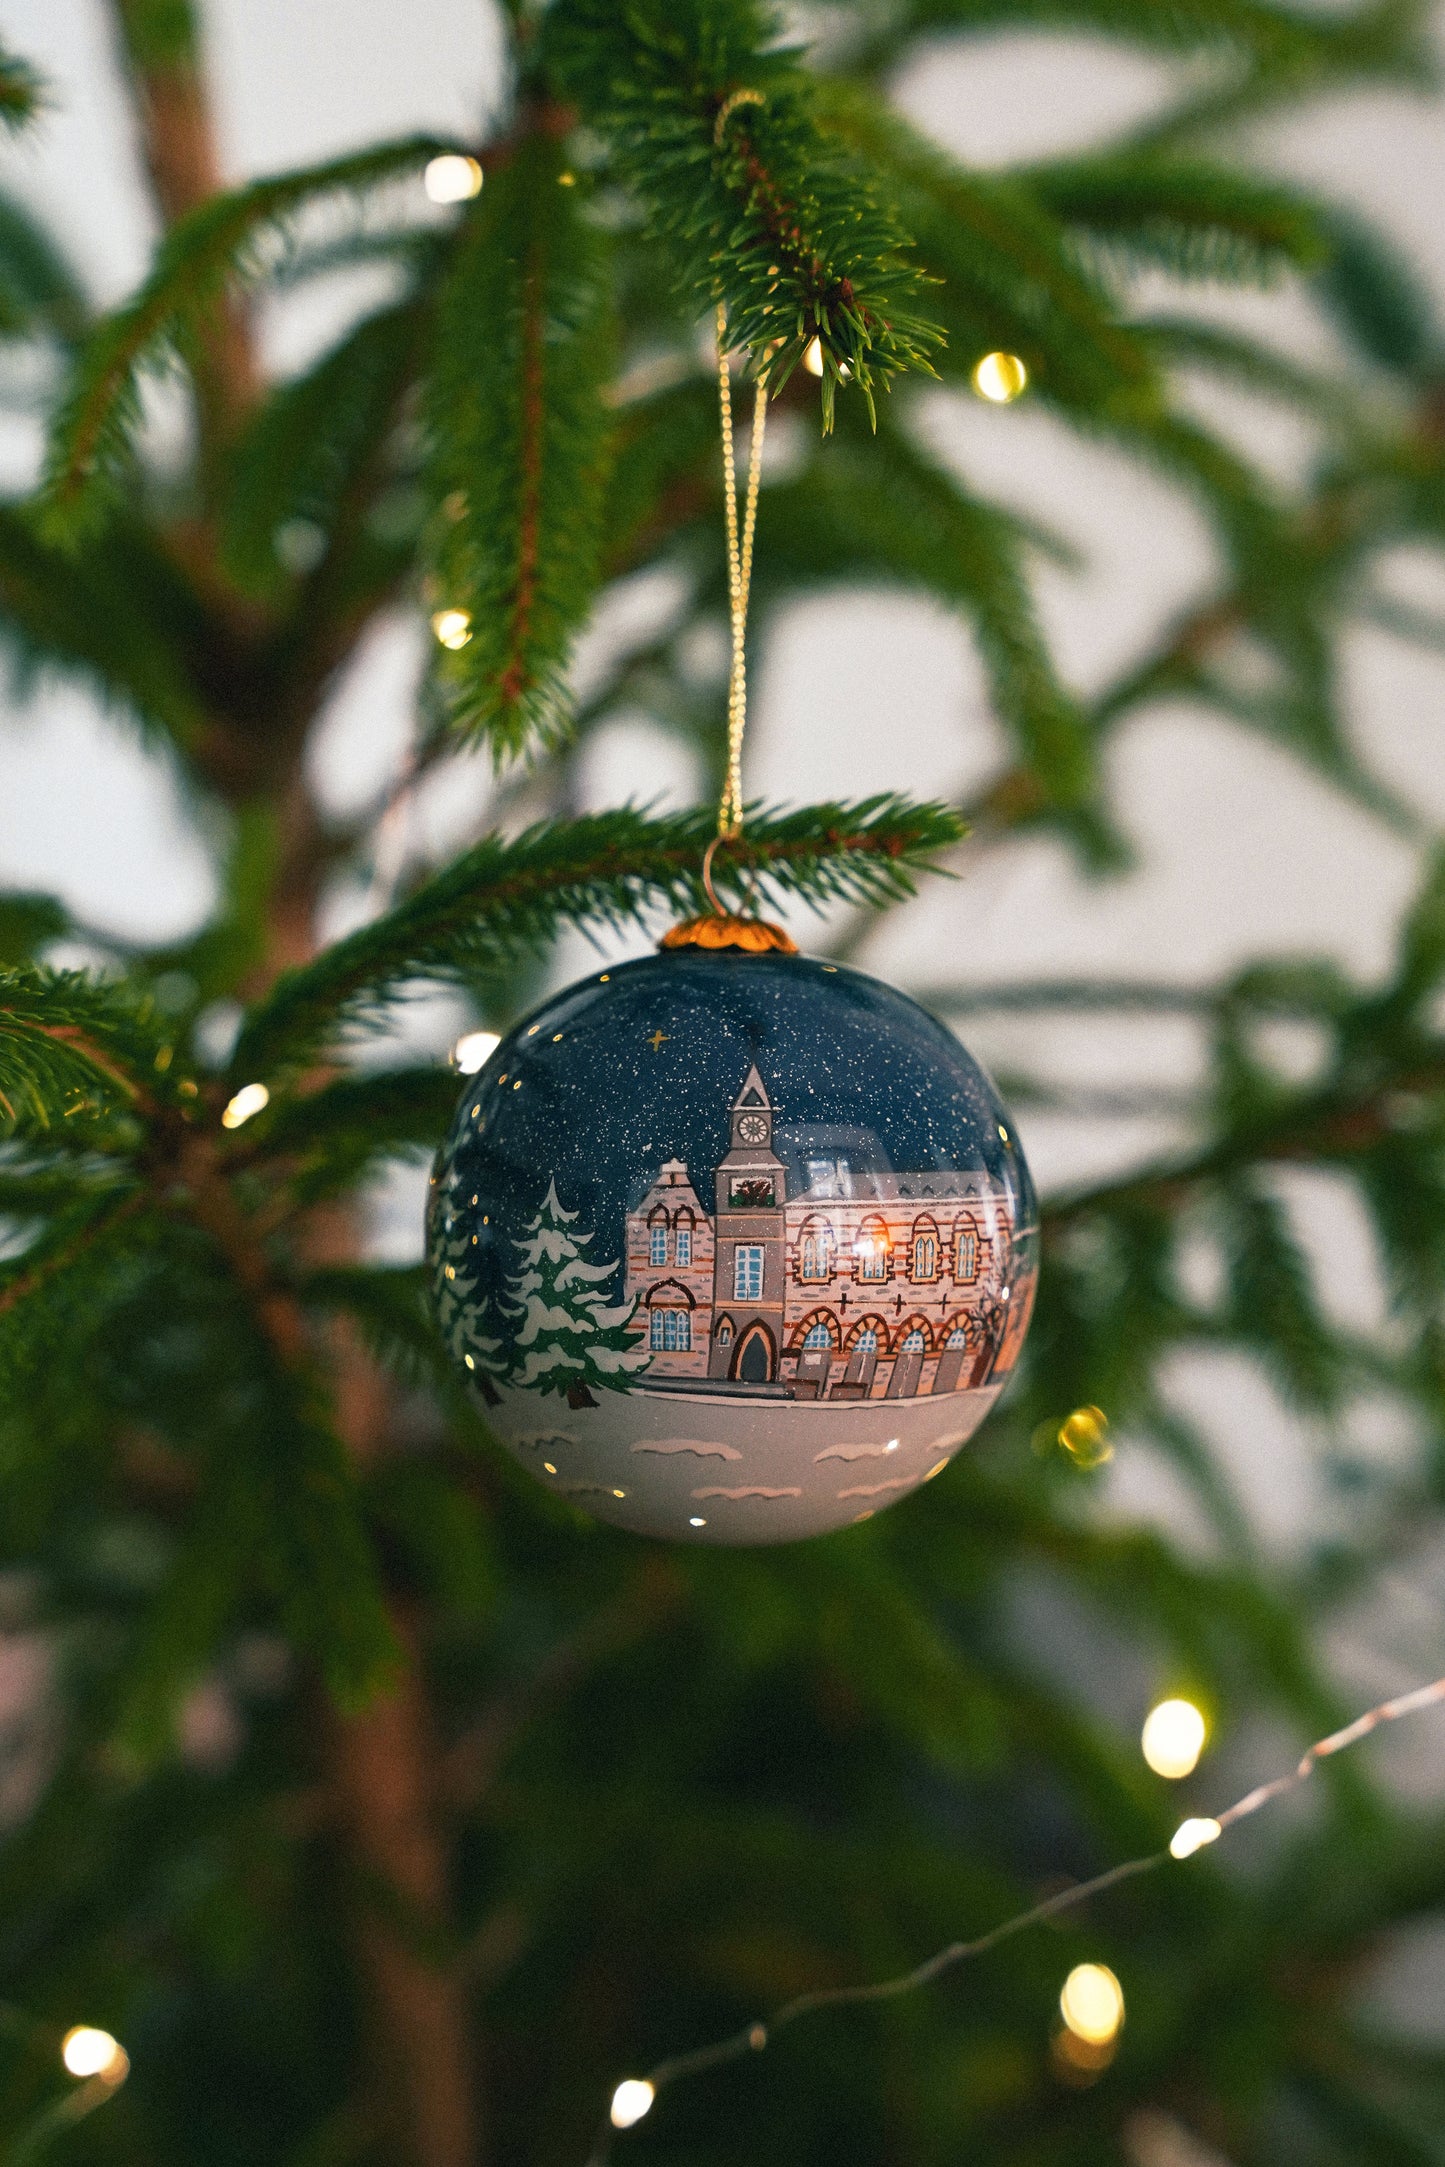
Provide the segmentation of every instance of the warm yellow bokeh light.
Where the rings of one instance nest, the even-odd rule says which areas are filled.
[[[67,2073],[79,2079],[102,2078],[111,2084],[119,2084],[129,2072],[129,2060],[120,2044],[107,2031],[87,2026],[76,2026],[66,2033],[61,2045],[61,2058]]]
[[[1061,1425],[1058,1432],[1058,1443],[1080,1467],[1093,1468],[1106,1463],[1113,1455],[1108,1420],[1102,1409],[1095,1405],[1087,1405],[1074,1410]]]
[[[470,612],[459,608],[447,608],[435,612],[431,619],[431,627],[434,635],[440,644],[449,649],[456,650],[463,648],[472,638]]]
[[[1141,1733],[1142,1753],[1149,1767],[1157,1774],[1171,1780],[1179,1780],[1191,1774],[1197,1766],[1208,1731],[1203,1715],[1193,1703],[1183,1698],[1171,1698],[1155,1706],[1149,1713]]]
[[[432,159],[424,169],[423,182],[428,199],[437,204],[452,204],[473,198],[479,193],[483,184],[483,169],[475,158],[461,154],[443,154]]]
[[[221,1116],[222,1126],[232,1130],[238,1128],[268,1105],[270,1097],[269,1089],[262,1083],[254,1082],[242,1087],[229,1101]]]
[[[472,1075],[480,1070],[500,1042],[499,1035],[486,1031],[475,1031],[463,1035],[455,1044],[452,1055],[453,1063],[458,1072],[464,1075]]]
[[[1100,1964],[1086,1963],[1073,1968],[1066,1980],[1060,1998],[1060,2009],[1067,2028],[1086,2043],[1098,2046],[1113,2040],[1124,2022],[1124,1997],[1119,1981],[1110,1969]]]
[[[1169,1848],[1172,1857],[1177,1860],[1186,1859],[1199,1850],[1219,1839],[1223,1832],[1220,1822],[1212,1818],[1190,1818],[1181,1823],[1171,1840]]]
[[[650,2109],[655,2097],[654,2086],[645,2079],[627,2079],[619,2083],[613,2094],[610,2110],[610,2119],[614,2127],[621,2129],[629,2128],[642,2119]]]
[[[977,394],[991,403],[1009,403],[1022,393],[1029,381],[1025,364],[1018,356],[996,350],[982,357],[972,371],[972,383]]]
[[[819,378],[824,374],[824,363],[820,339],[815,335],[805,348],[803,356],[803,366],[810,373]]]
[[[1117,2037],[1102,2043],[1090,2043],[1066,2027],[1061,2027],[1054,2035],[1050,2043],[1050,2059],[1055,2075],[1072,2087],[1082,2088],[1096,2081],[1111,2064],[1117,2054]]]

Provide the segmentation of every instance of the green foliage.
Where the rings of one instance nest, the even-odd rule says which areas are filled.
[[[652,902],[694,912],[707,907],[699,869],[714,823],[706,810],[657,819],[626,809],[589,819],[539,825],[512,841],[490,836],[420,887],[397,908],[281,979],[243,1028],[230,1065],[238,1081],[311,1060],[339,1031],[378,1020],[408,984],[422,977],[462,983],[542,945],[564,922],[622,926]],[[751,818],[745,840],[718,858],[715,877],[720,889],[754,887],[763,903],[793,894],[810,901],[879,902],[912,892],[914,873],[960,837],[958,821],[945,808],[889,798]]]
[[[387,458],[428,323],[423,303],[410,299],[364,319],[305,373],[278,386],[257,413],[235,458],[235,483],[226,500],[225,560],[238,586],[262,595],[284,583],[278,548],[299,521],[309,544],[330,541],[359,484]]]
[[[530,137],[482,193],[441,293],[428,405],[436,518],[435,593],[439,607],[465,611],[471,633],[465,645],[444,656],[440,676],[449,712],[461,730],[488,734],[499,760],[556,738],[566,718],[565,666],[571,641],[595,590],[612,431],[602,393],[613,359],[605,243],[560,142],[541,134]]]
[[[216,866],[210,922],[162,947],[109,938],[42,894],[0,895],[0,1608],[7,1718],[0,1778],[0,1963],[0,2151],[20,2162],[63,2144],[97,2167],[410,2167],[453,2040],[483,2034],[491,2159],[584,2160],[615,2080],[805,1991],[885,1975],[1169,1836],[1184,1802],[1142,1768],[1132,1733],[1151,1695],[1187,1689],[1219,1741],[1186,1804],[1209,1812],[1346,1714],[1333,1661],[1359,1600],[1430,1553],[1445,1504],[1445,861],[1377,775],[1345,698],[1345,644],[1361,618],[1441,652],[1445,626],[1387,584],[1398,552],[1437,563],[1445,536],[1438,313],[1417,279],[1357,214],[1257,171],[1238,125],[1323,92],[1426,79],[1425,14],[1415,0],[1320,10],[1251,0],[900,0],[826,10],[816,53],[785,48],[756,0],[556,0],[507,10],[509,92],[475,145],[486,184],[454,214],[424,208],[419,138],[237,188],[172,222],[138,293],[100,323],[44,223],[0,198],[0,326],[35,399],[63,361],[46,491],[0,506],[0,631],[20,693],[42,675],[85,687],[170,762]],[[968,889],[941,925],[923,998],[948,1019],[1004,1020],[1019,1112],[1145,1120],[1149,1141],[1043,1207],[1040,1307],[1023,1366],[974,1448],[913,1505],[791,1554],[665,1552],[595,1527],[513,1468],[485,1434],[496,1321],[399,1263],[370,1240],[373,1186],[441,1144],[459,1085],[451,1066],[388,1037],[412,989],[440,989],[498,1030],[546,993],[568,934],[628,935],[698,907],[712,809],[592,811],[593,752],[639,716],[720,779],[727,716],[713,650],[727,611],[711,315],[718,300],[776,399],[755,566],[753,670],[799,597],[885,587],[937,603],[968,629],[999,731],[969,807],[872,800],[751,814],[714,869],[729,904],[821,907],[819,941],[845,954],[965,833],[1067,845],[1095,877],[1123,868],[1132,842],[1110,789],[1114,734],[1173,702],[1266,737],[1425,861],[1394,960],[1368,985],[1309,957],[1270,957],[1216,985],[1091,976],[981,987],[968,971]],[[1309,1821],[1278,1823],[1241,1882],[1211,1855],[1127,1887],[907,2002],[811,2018],[746,2067],[677,2087],[615,2151],[718,2167],[1142,2164],[1152,2114],[1245,2167],[1439,2159],[1441,2059],[1360,2012],[1360,1968],[1445,1905],[1439,1806],[1377,1785],[1368,1747],[1321,1772]],[[1018,352],[1047,414],[1198,508],[1213,554],[1197,588],[1110,681],[1082,690],[1051,652],[1036,582],[1071,553],[939,451],[935,424],[990,349]],[[1003,173],[973,171],[906,124],[881,91],[938,40],[1024,28],[1128,42],[1171,71],[1160,117],[1092,151]],[[406,788],[455,780],[480,739],[499,765],[481,839],[433,863],[402,792],[339,817],[312,790],[318,716],[375,626],[466,609],[472,637],[426,672]],[[1207,1358],[1283,1403],[1331,1510],[1315,1546],[1271,1555],[1249,1492],[1183,1386]],[[244,302],[362,266],[388,281],[296,377],[251,385]],[[1086,2090],[1061,2084],[1048,2050],[1063,1970],[1086,1956],[1120,1972],[1130,2013],[1117,2061]],[[1346,358],[1307,369],[1197,304],[1202,283],[1276,283],[1331,314]],[[190,0],[125,0],[120,39],[142,129],[161,89],[197,94],[202,62]],[[1123,1523],[1057,1440],[1071,1409],[1104,1408],[1121,1473],[1179,1496],[1188,1540]],[[1191,397],[1199,375],[1272,402],[1317,448],[1297,482],[1271,477]],[[108,2022],[134,2055],[132,2082],[74,2131],[49,2029]],[[1389,1313],[1347,1314],[1303,1200],[1327,1192],[1369,1235]],[[1193,1049],[1166,1086],[1096,1085],[1081,1038],[1117,1023]],[[189,380],[194,443],[160,460],[138,420],[155,370]],[[386,905],[319,951],[309,936],[323,895],[384,888]],[[600,598],[610,606],[574,697],[572,643]],[[1,61],[0,121],[34,100],[33,78]],[[265,1080],[270,1101],[236,1129],[221,1118],[238,1086]],[[28,1732],[18,1684],[30,1654],[50,1668]],[[80,939],[92,970],[44,968]],[[795,364],[817,335],[822,387]]]
[[[38,72],[27,62],[4,48],[0,48],[0,126],[12,130],[20,129],[34,116],[43,101],[43,84]]]
[[[874,393],[900,372],[925,368],[941,333],[920,310],[922,283],[903,255],[903,232],[864,167],[849,160],[818,125],[809,78],[793,53],[778,48],[776,19],[758,0],[629,0],[620,8],[601,0],[550,11],[546,58],[607,144],[613,169],[646,207],[650,231],[672,256],[681,283],[702,304],[726,301],[730,344],[750,349],[757,372],[773,391],[784,385],[815,337],[822,353],[822,426],[830,428],[839,385],[855,381],[874,415]]]
[[[49,333],[73,340],[83,328],[88,314],[84,295],[75,274],[40,222],[19,201],[0,195],[0,338]]]
[[[169,368],[192,351],[209,313],[230,290],[261,277],[303,213],[333,201],[360,201],[368,191],[420,168],[447,145],[426,137],[416,137],[270,178],[201,204],[165,237],[149,279],[131,303],[100,325],[82,354],[57,420],[45,511],[51,532],[72,541],[100,520],[128,474],[134,437],[141,417],[140,386],[145,371]]]

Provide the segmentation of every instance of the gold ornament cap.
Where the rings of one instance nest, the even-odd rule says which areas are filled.
[[[657,944],[664,951],[691,949],[715,951],[734,950],[756,954],[770,952],[798,954],[798,946],[783,928],[772,922],[725,913],[709,913],[680,923],[669,930]]]

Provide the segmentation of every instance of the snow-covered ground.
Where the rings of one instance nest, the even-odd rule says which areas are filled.
[[[597,1407],[580,1409],[503,1388],[500,1405],[483,1410],[490,1427],[532,1474],[597,1517],[642,1534],[723,1545],[784,1543],[836,1529],[894,1504],[939,1470],[978,1427],[1004,1387],[1002,1381],[978,1389],[912,1398],[836,1403],[698,1392],[601,1392]]]

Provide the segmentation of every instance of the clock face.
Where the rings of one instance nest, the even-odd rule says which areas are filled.
[[[737,1132],[740,1139],[749,1144],[761,1144],[766,1142],[768,1134],[768,1123],[765,1115],[758,1113],[745,1113],[738,1118]]]

